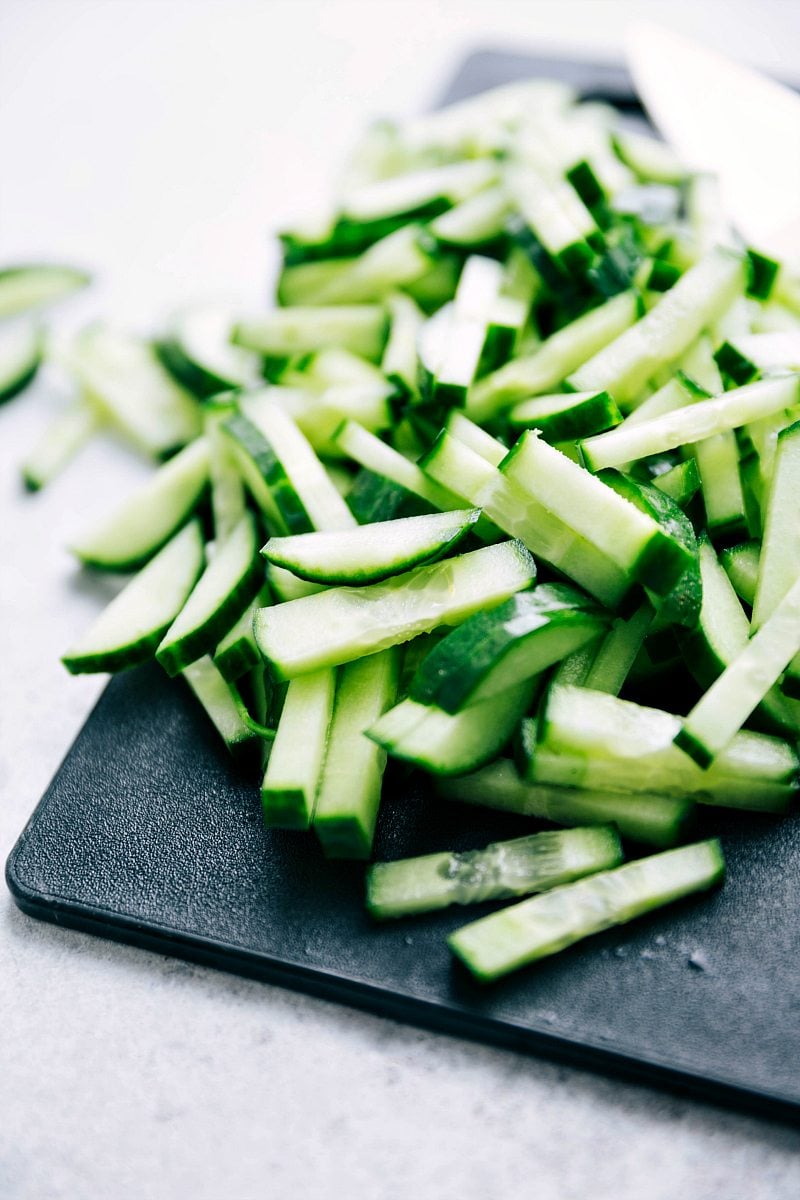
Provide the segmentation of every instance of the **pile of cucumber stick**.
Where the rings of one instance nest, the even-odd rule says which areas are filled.
[[[373,124],[347,163],[328,209],[279,235],[284,255],[272,309],[246,314],[199,306],[177,314],[153,340],[92,324],[59,350],[57,367],[74,381],[74,400],[24,463],[28,486],[44,487],[95,433],[109,425],[160,463],[148,481],[71,545],[86,569],[132,573],[129,582],[63,658],[70,672],[116,672],[155,658],[170,676],[183,676],[232,754],[261,777],[267,826],[313,831],[327,856],[370,860],[387,755],[430,775],[440,796],[559,825],[505,843],[368,866],[367,906],[375,918],[401,917],[457,904],[514,899],[450,934],[449,946],[479,980],[492,980],[591,934],[721,881],[725,868],[718,840],[691,841],[696,805],[786,813],[797,791],[800,705],[800,280],[739,238],[726,221],[714,177],[688,174],[665,145],[619,127],[614,111],[545,81],[511,85],[404,124]],[[38,317],[45,303],[86,282],[79,272],[41,265],[0,271],[0,396],[9,397],[32,379],[45,348]]]

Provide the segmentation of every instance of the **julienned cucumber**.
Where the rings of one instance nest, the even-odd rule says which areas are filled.
[[[585,937],[630,920],[693,893],[709,889],[723,881],[725,868],[721,848],[716,839],[660,853],[555,889],[463,927],[447,938],[451,949],[477,979],[484,983],[559,951]]]
[[[248,513],[223,543],[215,548],[214,555],[183,607],[167,631],[156,652],[156,657],[168,674],[175,675],[196,659],[213,651],[220,638],[252,600],[262,584],[263,577],[257,557],[258,537],[254,518]]]
[[[292,681],[287,690],[261,791],[265,824],[269,826],[306,830],[311,822],[328,742],[328,732],[333,710],[336,680],[335,670],[323,669]]]
[[[0,269],[0,320],[49,305],[88,285],[90,277],[87,273],[71,267],[51,264],[32,264]]]
[[[427,562],[435,561],[453,550],[474,525],[480,515],[479,510],[472,509],[380,522],[349,531],[308,533],[291,538],[272,538],[261,551],[270,563],[285,568],[301,579],[332,585],[345,584],[353,586],[377,582]]]
[[[204,549],[199,523],[194,519],[186,525],[125,587],[99,616],[87,632],[63,657],[64,665],[73,673],[116,671],[134,666],[149,659],[185,603],[202,569],[204,557]]]
[[[374,864],[367,872],[367,909],[377,919],[393,918],[443,908],[453,904],[465,905],[544,891],[589,874],[617,866],[623,859],[619,836],[610,825],[534,834],[504,842],[493,843],[480,850],[445,852],[418,857]]]
[[[10,400],[27,387],[37,373],[42,357],[42,336],[40,328],[33,323],[13,323],[6,327],[0,326],[0,403]],[[0,303],[2,299],[2,279],[0,275]]]
[[[444,624],[458,624],[474,612],[498,602],[532,584],[536,574],[532,558],[519,542],[508,542],[460,555],[441,563],[420,567],[387,581],[356,589],[339,587],[256,612],[254,630],[259,647],[278,677],[288,679],[322,667],[342,664],[400,643]]]

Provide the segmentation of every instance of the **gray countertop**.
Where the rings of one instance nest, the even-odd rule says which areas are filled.
[[[13,1200],[217,1200],[309,1196],[489,1200],[522,1193],[540,1200],[674,1200],[793,1200],[800,1192],[800,1134],[782,1127],[526,1057],[420,1031],[294,994],[36,923],[18,912],[6,893],[0,895],[0,1196]],[[264,231],[294,211],[297,196],[313,198],[367,114],[416,108],[429,101],[465,47],[485,43],[565,47],[614,58],[629,3],[514,3],[407,3],[378,6],[340,2],[184,3],[5,0],[0,15],[0,261],[55,256],[96,267],[102,283],[63,315],[60,326],[106,313],[141,325],[198,294],[263,297],[268,258]],[[82,578],[63,547],[72,535],[144,474],[147,468],[111,440],[97,443],[44,495],[25,496],[18,483],[18,461],[62,399],[55,379],[44,376],[33,391],[0,410],[0,599],[0,854],[3,860],[101,689],[102,679],[68,677],[57,657],[114,589],[114,580]],[[720,35],[722,45],[791,73],[798,41],[795,7],[775,0],[751,14],[749,3],[649,4],[682,28]]]

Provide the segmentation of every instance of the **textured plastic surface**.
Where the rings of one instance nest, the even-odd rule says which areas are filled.
[[[205,718],[181,681],[168,681],[156,667],[145,667],[111,681],[9,858],[6,878],[20,908],[37,917],[236,971],[451,1032],[547,1054],[797,1121],[800,1112],[800,822],[709,812],[701,833],[721,831],[730,871],[724,889],[608,933],[485,990],[453,963],[443,937],[465,920],[465,909],[373,926],[363,908],[363,867],[325,862],[312,836],[263,830],[257,787],[234,772],[224,749],[210,736]],[[379,821],[376,856],[388,858],[470,846],[531,831],[533,823],[444,802],[422,792],[411,775],[393,772]],[[513,78],[542,74],[566,78],[584,92],[635,108],[625,74],[617,69],[478,53],[467,61],[448,97],[465,95]]]

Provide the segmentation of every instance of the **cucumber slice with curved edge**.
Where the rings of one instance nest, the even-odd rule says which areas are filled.
[[[411,684],[410,697],[417,702],[437,706],[452,714],[480,702],[542,671],[603,632],[608,627],[608,616],[584,595],[566,584],[542,584],[532,590],[520,593],[490,610],[477,613],[439,642],[421,664]]]
[[[206,439],[202,438],[192,443],[167,463],[91,531],[71,545],[72,552],[86,565],[111,570],[129,570],[140,566],[164,544],[195,508],[207,484],[209,465],[209,448]]]
[[[158,553],[123,589],[101,613],[87,632],[61,659],[71,673],[114,672],[132,667],[151,658],[165,633],[183,607],[202,570],[204,551],[200,523],[192,520],[166,544]]]
[[[0,319],[48,305],[88,285],[91,279],[88,274],[78,269],[60,265],[32,264],[0,269]]]
[[[33,380],[38,370],[42,356],[42,333],[38,326],[25,322],[15,322],[6,326],[0,326],[0,404],[8,401],[25,389]],[[0,276],[0,300],[2,282]]]
[[[258,356],[231,344],[230,337],[234,322],[229,312],[215,307],[198,307],[176,315],[166,335],[154,343],[156,353],[162,363],[178,382],[199,397],[204,398],[233,389],[255,386],[261,382]]]
[[[382,745],[389,754],[424,768],[435,775],[456,775],[475,770],[496,756],[510,739],[519,721],[531,705],[539,680],[526,680],[456,714],[445,713],[442,709],[405,699],[379,719],[367,732],[367,736]]]
[[[524,816],[544,819],[560,825],[615,824],[624,838],[666,849],[684,840],[694,819],[695,807],[693,800],[687,797],[599,790],[587,787],[573,787],[527,782],[520,777],[512,762],[507,759],[498,759],[475,772],[452,778],[439,778],[436,783],[437,792],[444,798]]]
[[[294,680],[289,684],[261,789],[264,821],[267,826],[294,829],[307,829],[310,825],[321,777],[334,703],[337,672],[333,669],[323,669]]]
[[[287,679],[326,666],[338,665],[409,640],[442,624],[458,624],[477,610],[495,604],[530,585],[537,573],[532,557],[519,542],[508,542],[456,556],[443,562],[417,568],[386,581],[360,588],[336,588],[256,612],[254,626],[256,641],[278,677]]]
[[[264,580],[263,566],[258,556],[258,536],[255,521],[248,512],[224,543],[217,546],[213,557],[159,645],[156,656],[168,674],[175,675],[196,659],[213,651],[220,638],[254,598]]]
[[[233,327],[232,340],[234,344],[268,357],[290,357],[330,347],[344,348],[373,361],[380,360],[385,343],[388,329],[386,312],[382,307],[375,305],[336,306],[279,309],[240,322]]]
[[[401,573],[413,567],[442,558],[453,550],[474,525],[480,514],[477,509],[410,517],[372,524],[341,532],[314,532],[291,538],[272,538],[261,551],[270,563],[285,568],[301,579],[332,585],[336,584],[359,585],[376,582]]]
[[[605,391],[597,392],[582,392],[535,397],[514,406],[507,415],[511,426],[537,429],[548,442],[566,441],[598,433],[618,425],[622,420],[622,415],[613,399]]]
[[[446,510],[463,508],[463,503],[459,496],[430,479],[422,469],[353,421],[346,421],[336,435],[336,442],[343,452],[369,471],[399,485],[436,508]]]
[[[381,794],[381,784],[386,762],[385,751],[365,736],[367,730],[395,700],[398,680],[399,655],[395,647],[344,666],[340,673],[327,752],[312,824],[326,857],[367,859],[371,852]]]
[[[256,608],[265,607],[270,603],[270,593],[269,588],[266,584],[260,591],[253,602],[234,623],[218,644],[213,654],[213,661],[227,682],[235,681],[261,662],[261,656],[255,641],[253,630],[253,622]]]
[[[67,364],[93,403],[137,446],[149,454],[161,457],[188,443],[200,433],[200,413],[196,400],[179,386],[160,364],[151,346],[133,337],[96,324],[83,330],[73,342]]]
[[[448,946],[480,982],[490,982],[518,968],[555,953],[592,934],[629,921],[656,908],[721,883],[726,869],[719,840],[714,839],[650,856],[560,887],[467,925],[449,936]]]
[[[444,908],[454,904],[464,905],[540,892],[590,874],[617,866],[623,858],[618,834],[610,825],[542,832],[503,842],[491,843],[483,849],[458,852],[445,852],[375,864],[367,872],[366,907],[375,919],[392,918]]]

